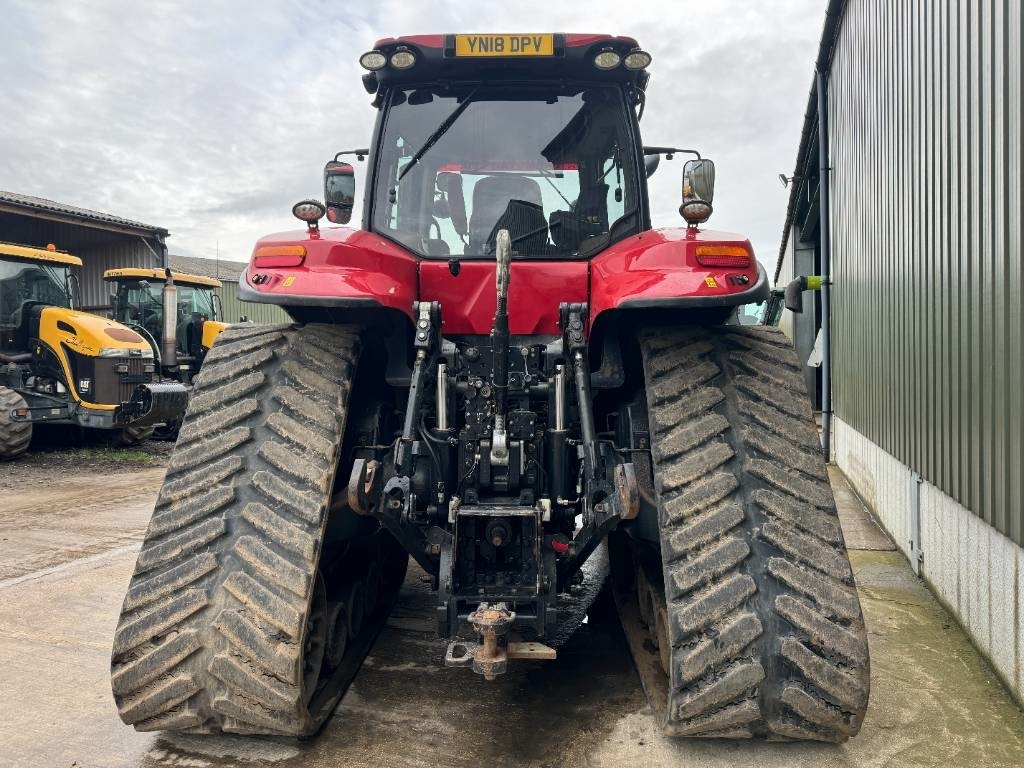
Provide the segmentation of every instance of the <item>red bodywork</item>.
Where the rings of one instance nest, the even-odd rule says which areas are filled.
[[[383,307],[398,310],[411,316],[413,302],[418,299],[417,259],[396,244],[374,233],[342,227],[325,230],[315,238],[304,232],[287,232],[269,235],[259,240],[245,275],[249,288],[265,295],[282,297],[274,302],[285,305],[298,303],[296,297],[374,300]],[[262,260],[257,253],[262,245],[302,245],[307,253],[298,265],[285,268],[272,267],[273,259]],[[254,284],[253,278],[259,274],[266,279]]]
[[[589,305],[591,324],[602,313],[632,301],[670,300],[686,297],[706,297],[710,305],[721,299],[750,290],[757,282],[759,276],[750,241],[740,235],[694,228],[670,228],[643,232],[620,241],[593,258],[591,262],[591,285]],[[743,248],[751,254],[747,267],[706,267],[698,263],[696,251],[700,245],[732,246]]]
[[[329,228],[314,238],[303,232],[282,233],[262,238],[257,245],[304,245],[307,253],[301,264],[286,268],[250,264],[245,275],[249,288],[284,306],[302,304],[304,299],[351,299],[353,307],[373,302],[411,317],[413,301],[438,301],[442,304],[443,330],[446,334],[488,334],[492,328],[495,309],[495,262],[462,260],[458,277],[451,274],[447,261],[419,259],[391,241],[374,233],[346,228]],[[509,300],[510,330],[512,334],[558,334],[558,307],[561,302],[589,302],[591,324],[603,313],[633,302],[654,302],[704,296],[710,305],[737,303],[729,296],[750,291],[760,275],[752,257],[748,267],[704,267],[697,262],[696,247],[708,244],[743,247],[752,253],[749,241],[741,236],[705,230],[679,228],[647,231],[624,239],[587,261],[519,261],[512,263]],[[252,280],[259,273],[260,283]]]

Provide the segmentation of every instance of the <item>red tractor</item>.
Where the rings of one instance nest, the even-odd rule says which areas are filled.
[[[643,146],[639,134],[651,56],[626,36],[544,34],[415,36],[382,40],[360,59],[378,117],[371,148],[353,151],[368,169],[361,228],[318,228],[320,218],[347,224],[356,198],[354,168],[337,157],[325,167],[326,205],[306,200],[293,209],[308,229],[260,239],[239,285],[243,299],[284,307],[296,324],[227,329],[205,359],[137,564],[113,643],[112,684],[122,719],[139,729],[301,735],[315,733],[337,705],[393,604],[411,556],[434,581],[438,633],[451,641],[444,662],[493,679],[519,658],[553,658],[564,616],[560,606],[586,560],[607,541],[612,587],[646,689],[668,732],[679,735],[844,740],[860,728],[868,697],[868,656],[863,619],[799,364],[788,341],[772,329],[728,324],[736,307],[767,298],[768,281],[746,238],[700,228],[712,212],[713,164],[697,155],[682,168],[682,228],[652,230],[646,180],[662,157],[690,150]]]

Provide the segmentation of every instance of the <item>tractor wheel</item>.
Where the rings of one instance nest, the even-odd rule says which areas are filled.
[[[721,327],[660,331],[641,337],[660,533],[660,557],[636,554],[636,592],[621,607],[624,619],[649,634],[645,644],[627,625],[627,636],[650,698],[671,735],[841,741],[859,732],[869,697],[869,658],[864,622],[799,363],[791,344],[779,332],[768,329]],[[632,567],[619,561],[612,568]]]
[[[149,439],[154,434],[156,427],[152,426],[129,426],[121,428],[107,431],[104,432],[104,439],[111,446],[121,448],[125,448],[137,445]]]
[[[152,435],[153,438],[160,441],[172,442],[176,441],[178,435],[183,422],[183,415],[173,421],[165,424],[157,425],[154,429]]]
[[[113,642],[112,686],[121,718],[139,730],[215,731],[296,736],[313,734],[325,722],[358,669],[392,605],[404,575],[405,552],[375,525],[343,548],[359,567],[339,568],[345,577],[331,577],[324,536],[359,348],[359,336],[352,330],[330,326],[282,326],[239,327],[224,332],[203,363],[131,581]],[[352,631],[347,615],[336,610],[340,598],[354,591],[370,561],[366,551],[380,553],[384,577],[376,613],[365,618],[359,634],[342,640],[337,633]]]
[[[11,459],[26,451],[31,441],[33,428],[31,421],[15,421],[11,415],[13,410],[29,407],[23,397],[17,392],[5,387],[0,387],[0,460]]]

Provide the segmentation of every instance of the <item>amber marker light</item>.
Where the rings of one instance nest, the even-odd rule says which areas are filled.
[[[295,267],[302,264],[306,255],[306,248],[301,245],[263,245],[256,248],[252,261],[254,268],[274,268]]]
[[[753,257],[751,252],[746,248],[742,246],[708,245],[702,245],[696,247],[696,259],[701,266],[710,267],[749,267]]]

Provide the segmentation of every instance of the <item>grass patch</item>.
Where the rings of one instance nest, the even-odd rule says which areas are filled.
[[[156,458],[152,455],[139,450],[108,448],[82,448],[77,451],[77,457],[84,459],[97,459],[122,463],[143,464],[152,464]]]

